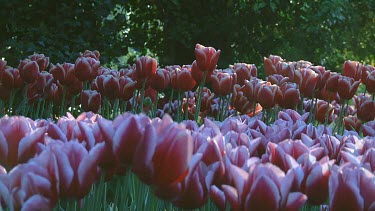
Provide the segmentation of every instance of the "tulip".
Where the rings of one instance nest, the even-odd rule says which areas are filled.
[[[141,58],[137,58],[136,61],[135,75],[136,79],[141,80],[147,79],[151,77],[156,73],[157,65],[157,60],[148,56],[142,56]]]
[[[98,70],[100,66],[100,61],[97,61],[96,59],[89,57],[79,57],[76,61],[74,67],[74,71],[75,75],[79,81],[90,81],[94,79],[98,74]]]
[[[23,80],[20,76],[19,70],[18,69],[9,67],[10,68],[5,68],[0,81],[2,82],[3,86],[9,89],[15,89],[19,88],[23,85],[24,81]]]
[[[202,45],[198,44],[196,44],[195,49],[196,61],[197,65],[201,71],[205,72],[206,71],[211,72],[216,68],[217,64],[221,51],[219,50],[217,50],[211,47],[206,47]]]
[[[331,123],[332,121],[332,116],[334,112],[333,107],[332,105],[327,102],[323,100],[319,100],[316,105],[315,115],[315,119],[321,123],[324,124],[327,122],[327,123]]]
[[[41,71],[45,71],[47,68],[49,64],[49,57],[47,57],[43,54],[34,54],[30,56],[29,55],[29,59],[32,61],[36,61],[38,64],[40,72]]]
[[[46,99],[53,103],[57,105],[60,105],[62,101],[63,91],[63,86],[57,82],[57,84],[53,83],[51,85],[49,90],[47,90],[47,94]]]
[[[150,86],[158,92],[163,91],[168,87],[171,81],[171,79],[170,72],[165,69],[157,69],[155,76],[154,74],[150,82]]]
[[[260,87],[256,95],[257,102],[265,109],[269,109],[274,107],[277,103],[277,99],[281,97],[279,96],[282,94],[278,86],[276,85],[272,85],[269,83],[266,84]]]
[[[328,92],[337,92],[338,88],[338,80],[340,76],[338,73],[332,72],[331,71],[330,75],[327,80],[326,83],[327,88]]]
[[[357,111],[357,117],[364,122],[371,121],[375,119],[375,101],[368,99],[361,102]]]
[[[358,88],[360,84],[360,82],[358,81],[356,81],[352,78],[344,76],[340,76],[338,80],[338,87],[340,87],[338,90],[339,97],[346,100],[348,100],[352,99]]]
[[[292,80],[294,79],[295,69],[295,67],[292,62],[291,64],[289,61],[289,63],[281,61],[279,62],[277,62],[275,66],[278,74],[279,74]]]
[[[364,124],[362,129],[363,131],[363,136],[375,136],[375,121],[370,121]]]
[[[280,86],[285,83],[289,81],[289,78],[278,74],[274,74],[272,75],[271,75],[267,77],[267,81],[271,83],[272,84]]]
[[[1,80],[2,74],[4,70],[7,66],[6,67],[7,61],[0,59],[0,78]]]
[[[90,51],[92,50],[84,50],[86,51],[82,54],[83,53],[80,53],[80,57],[90,57],[95,59],[99,61],[100,53],[98,50]]]
[[[193,78],[191,72],[186,68],[181,68],[183,69],[176,68],[178,69],[174,69],[171,73],[171,84],[170,82],[171,88],[172,88],[178,91],[186,92],[187,91],[191,91],[195,85],[196,83],[196,82]]]
[[[127,76],[122,76],[119,78],[120,92],[120,99],[122,99],[128,101],[133,97],[133,93],[134,93],[136,86],[135,88],[136,83],[134,80]]]
[[[101,94],[94,90],[85,90],[81,92],[81,105],[83,110],[86,111],[91,111],[95,113],[96,113],[99,111],[101,104]]]
[[[307,98],[312,98],[314,92],[317,87],[317,84],[320,79],[320,75],[314,72],[312,69],[304,68],[305,69],[301,69],[302,78],[302,83],[300,87],[300,91],[303,96]]]
[[[373,72],[369,73],[364,82],[366,86],[366,89],[370,94],[375,95],[375,71],[371,71]]]
[[[334,211],[339,210],[375,210],[375,175],[363,168],[353,167],[350,163],[342,165],[338,168],[331,170],[331,175],[329,179],[329,200],[330,210]]]
[[[340,142],[336,137],[331,135],[324,134],[316,139],[315,140],[314,144],[319,144],[324,150],[324,155],[329,157],[329,159],[337,159],[338,155],[340,151]]]
[[[257,69],[255,65],[253,64],[239,63],[235,63],[233,66],[234,72],[236,73],[237,77],[237,82],[240,86],[244,85],[245,81],[245,80],[249,80],[253,77],[257,77]]]
[[[280,86],[281,95],[278,95],[278,97],[277,101],[280,107],[285,108],[295,108],[295,106],[301,101],[299,89],[297,88],[297,84],[293,83],[285,83]]]
[[[215,94],[219,96],[224,96],[228,95],[232,92],[234,84],[236,83],[236,78],[237,80],[236,74],[229,75],[231,74],[227,73],[219,72],[214,75],[211,76],[212,85],[212,89]]]
[[[362,69],[362,64],[356,61],[352,61],[349,60],[345,61],[344,66],[342,71],[342,75],[345,76],[352,78],[356,81],[359,81],[361,79]]]
[[[67,85],[67,86],[71,85],[76,77],[74,73],[74,64],[63,62],[65,63],[61,64],[57,63],[57,65],[52,65],[52,66],[49,72],[52,74],[55,81],[58,80],[61,85]]]
[[[358,132],[360,131],[362,126],[362,122],[355,116],[353,116],[349,115],[349,116],[343,118],[343,124],[344,122],[345,129],[350,130],[354,130]]]
[[[202,82],[204,75],[203,71],[198,67],[196,60],[193,61],[191,68],[191,72],[192,76],[196,82],[198,84]],[[213,70],[206,73],[205,83],[209,83],[211,80],[211,75],[213,74]]]
[[[225,196],[231,204],[231,209],[236,210],[276,210],[291,209],[295,210],[300,208],[307,200],[307,196],[299,192],[290,192],[290,191],[294,175],[290,170],[286,175],[278,168],[270,164],[254,164],[248,173],[241,169],[233,165],[230,172],[233,176],[235,187],[227,185],[222,185]]]
[[[244,86],[241,87],[240,85],[236,84],[235,86],[234,84],[231,101],[231,105],[239,112],[243,114],[246,114],[251,112],[254,103],[249,101],[244,92]]]
[[[264,69],[266,76],[269,76],[277,73],[277,72],[276,68],[271,59],[264,57]]]
[[[28,59],[26,59],[21,61],[17,69],[19,70],[21,78],[27,83],[31,83],[35,81],[36,81],[37,77],[38,77],[39,69],[38,63],[36,61],[32,61]]]

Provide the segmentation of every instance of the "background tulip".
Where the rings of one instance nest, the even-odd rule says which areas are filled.
[[[141,58],[137,58],[136,61],[135,75],[137,79],[142,80],[153,76],[156,72],[157,67],[157,63],[156,59],[152,58],[148,56],[142,56]]]
[[[198,44],[196,44],[195,49],[196,61],[198,66],[200,70],[204,72],[205,71],[211,72],[212,71],[216,68],[217,64],[221,51],[219,50],[217,50],[211,47],[206,47],[202,45]]]
[[[26,59],[21,61],[17,69],[20,71],[20,75],[23,80],[27,83],[31,83],[35,81],[36,81],[37,77],[38,77],[39,69],[38,63],[36,61],[32,61],[28,59]]]
[[[101,104],[101,94],[99,93],[95,90],[83,90],[81,94],[81,105],[83,110],[86,111],[98,112],[100,108]]]

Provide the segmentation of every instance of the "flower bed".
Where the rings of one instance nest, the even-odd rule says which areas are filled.
[[[140,57],[132,67],[114,70],[100,66],[99,51],[85,51],[73,64],[67,63],[52,65],[43,54],[35,54],[20,62],[18,69],[7,66],[5,61],[0,62],[0,111],[2,115],[0,122],[0,207],[11,210],[132,209],[151,210],[155,209],[194,208],[246,210],[288,210],[328,208],[332,210],[375,210],[375,67],[357,62],[345,61],[342,74],[329,71],[305,61],[287,62],[280,57],[272,55],[264,60],[265,81],[257,78],[257,68],[252,64],[237,63],[226,69],[215,69],[221,52],[198,44],[195,49],[196,61],[189,65],[158,68],[156,60],[150,57]],[[364,87],[364,91],[358,92],[359,86]]]

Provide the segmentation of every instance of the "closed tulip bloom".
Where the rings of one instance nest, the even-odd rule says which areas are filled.
[[[212,89],[215,94],[219,96],[224,96],[229,95],[232,91],[233,87],[236,82],[236,74],[232,74],[221,72],[217,72],[217,73],[211,76],[212,84]]]
[[[9,67],[10,68],[5,68],[2,77],[0,81],[2,82],[3,86],[9,89],[15,89],[20,88],[23,84],[24,82],[20,76],[19,70],[18,69]]]
[[[329,93],[330,92],[337,92],[338,88],[338,80],[340,76],[339,74],[335,72],[331,72],[329,77],[327,79],[326,83],[326,87]]]
[[[237,83],[242,86],[245,82],[245,80],[249,80],[253,77],[257,77],[257,69],[255,65],[253,64],[239,63],[235,63],[233,66],[234,71],[237,75]]]
[[[285,83],[280,87],[281,95],[278,95],[279,99],[277,99],[277,101],[280,107],[285,108],[289,108],[293,109],[300,101],[301,100],[300,96],[300,92],[297,86],[297,84],[293,83]]]
[[[316,73],[311,69],[307,68],[303,68],[302,70],[301,68],[302,79],[302,83],[300,87],[300,91],[303,96],[309,98],[311,98],[314,92],[317,87],[318,82],[320,79],[320,75]]]
[[[360,62],[347,60],[348,61],[345,61],[342,72],[342,75],[345,76],[350,77],[357,81],[359,81],[361,79],[362,69],[362,64]]]
[[[362,126],[362,122],[357,118],[359,117],[349,115],[349,116],[343,118],[343,122],[344,122],[345,129],[350,130],[354,130],[358,132],[359,132]]]
[[[101,104],[101,94],[99,93],[95,90],[85,90],[81,92],[81,105],[83,110],[87,112],[90,111],[96,113],[99,111]]]
[[[277,73],[277,72],[276,68],[271,59],[264,57],[264,69],[266,76],[269,76]]]
[[[28,59],[26,59],[21,61],[17,69],[19,70],[21,78],[27,83],[31,83],[35,81],[37,79],[39,71],[39,66],[37,62],[36,61],[32,61]]]
[[[367,92],[373,95],[375,95],[375,71],[371,71],[373,72],[369,73],[365,81],[364,81],[365,83]]]
[[[171,72],[171,84],[170,82],[171,88],[172,88],[178,91],[184,91],[182,92],[190,91],[192,90],[196,83],[196,82],[192,76],[192,75],[189,69],[185,68],[179,69],[178,67]]]
[[[356,81],[352,78],[344,76],[340,76],[338,80],[338,87],[340,87],[338,90],[339,97],[346,100],[348,100],[352,99],[358,88],[360,84],[360,82],[358,81]]]
[[[133,97],[133,94],[136,88],[136,82],[131,79],[130,77],[126,76],[122,76],[119,78],[120,90],[120,99],[122,99],[128,101]]]
[[[162,91],[163,91],[170,85],[171,79],[170,72],[165,69],[157,69],[156,73],[151,79],[150,84],[151,88],[152,88],[159,92]]]
[[[211,47],[206,47],[202,45],[198,44],[196,44],[195,49],[196,61],[198,66],[201,71],[206,71],[210,72],[216,69],[217,64],[221,51]]]
[[[327,119],[327,123],[331,123],[333,119],[332,120],[332,116],[334,112],[333,106],[327,102],[323,100],[319,100],[316,105],[315,118],[315,119],[321,123],[325,123],[326,117]],[[325,116],[329,115],[328,116],[328,117]]]
[[[41,71],[45,71],[47,68],[49,64],[49,57],[47,57],[43,54],[34,54],[30,56],[29,55],[29,59],[32,61],[36,61],[39,67],[40,72]]]
[[[257,102],[265,109],[269,109],[273,107],[277,104],[277,99],[280,98],[281,92],[278,85],[271,85],[268,83],[264,85],[260,87],[257,93]]]
[[[80,57],[90,57],[95,59],[99,61],[100,56],[100,52],[97,50],[92,51],[90,50],[84,50],[86,51],[82,54],[83,53],[80,53]]]
[[[369,100],[364,100],[359,106],[358,110],[357,111],[357,117],[364,122],[371,121],[375,119],[375,101],[368,99]]]
[[[57,63],[56,65],[52,65],[49,72],[52,74],[56,82],[57,79],[61,85],[71,85],[76,77],[74,71],[74,64],[65,62],[62,64]]]
[[[191,73],[194,79],[197,83],[201,83],[201,82],[203,79],[204,75],[203,71],[199,68],[196,60],[193,61],[191,68]],[[213,73],[213,69],[212,71],[208,71],[205,79],[205,83],[207,83],[211,81],[211,76]]]
[[[277,64],[276,62],[276,67],[277,73],[285,77],[287,77],[291,80],[293,80],[294,79],[295,67],[293,64],[293,63],[282,62],[278,62]]]
[[[135,77],[140,80],[141,80],[152,77],[156,72],[157,66],[157,60],[148,56],[142,56],[141,58],[137,58],[136,60],[135,67]]]
[[[253,107],[253,102],[249,101],[244,92],[244,86],[241,87],[240,85],[236,84],[235,86],[234,84],[231,101],[231,105],[235,108],[235,110],[243,114],[245,114],[250,113]]]
[[[75,76],[81,81],[90,81],[94,79],[98,74],[98,72],[100,65],[100,61],[97,61],[96,59],[89,57],[80,57],[76,60],[74,68]]]
[[[105,76],[103,79],[103,85],[102,83],[103,88],[102,93],[104,97],[108,97],[110,99],[114,99],[119,98],[120,90],[119,78],[112,75],[103,75]]]

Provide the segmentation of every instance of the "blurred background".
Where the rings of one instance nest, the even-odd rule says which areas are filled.
[[[355,60],[374,65],[375,59],[375,0],[322,0],[298,1],[270,0],[266,1],[256,0],[170,0],[90,1],[50,1],[46,0],[22,1],[1,1],[0,16],[0,58],[5,59],[12,66],[17,66],[20,60],[34,53],[42,53],[49,57],[52,63],[74,62],[80,52],[87,50],[99,50],[101,54],[100,60],[103,65],[114,68],[119,68],[133,63],[136,56],[147,54],[157,58],[161,66],[177,64],[191,64],[195,58],[194,49],[196,43],[222,50],[218,65],[221,69],[237,62],[253,63],[261,68],[264,56],[267,57],[271,54],[279,55],[289,61],[305,59],[317,65],[324,65],[329,69],[340,72],[345,60]]]

